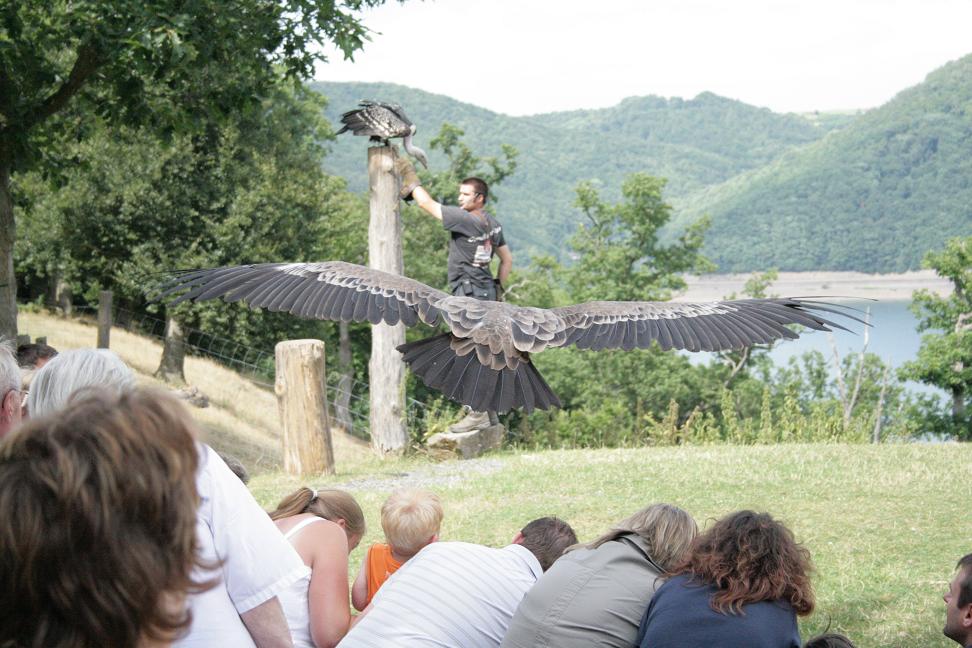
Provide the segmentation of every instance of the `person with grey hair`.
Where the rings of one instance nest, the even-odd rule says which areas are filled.
[[[21,376],[19,367],[15,358],[13,345],[8,341],[0,339],[0,439],[21,424],[22,417],[21,388]]]
[[[31,387],[27,400],[27,410],[31,417],[44,416],[62,408],[70,402],[74,394],[82,390],[93,388],[121,393],[135,389],[135,378],[133,372],[114,352],[106,349],[83,348],[66,351],[57,355],[36,372],[31,382]]]
[[[682,559],[698,531],[696,522],[687,512],[671,504],[657,503],[644,508],[616,524],[612,529],[592,542],[573,546],[545,573],[519,604],[502,643],[502,648],[533,648],[543,646],[556,646],[560,648],[600,647],[629,648],[634,645],[641,619],[654,592]]]
[[[192,621],[187,633],[173,644],[178,648],[193,648],[220,645],[247,648],[292,648],[293,642],[278,595],[302,577],[306,568],[296,551],[284,538],[240,480],[210,446],[200,443],[198,447],[199,461],[196,477],[199,506],[196,513],[199,565],[193,572],[193,582],[216,582],[212,589],[192,594],[189,598]],[[41,417],[58,411],[91,389],[122,393],[135,389],[135,374],[116,354],[108,350],[85,348],[60,353],[41,368],[34,377],[28,399],[28,411],[32,417]]]

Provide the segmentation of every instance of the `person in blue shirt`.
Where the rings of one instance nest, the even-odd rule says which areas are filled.
[[[656,591],[641,621],[637,643],[640,648],[684,648],[688,646],[718,646],[722,648],[800,648],[801,642],[796,617],[810,614],[814,607],[814,595],[810,581],[812,566],[809,552],[796,542],[791,531],[766,513],[739,511],[725,517],[694,541],[685,560],[674,571],[675,575]]]

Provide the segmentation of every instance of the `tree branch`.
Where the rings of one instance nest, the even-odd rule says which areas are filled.
[[[828,332],[827,336],[832,348],[839,394],[844,415],[843,419],[845,430],[847,425],[847,392],[844,380],[843,371],[841,365],[839,351],[833,334]]]
[[[45,120],[63,108],[68,102],[84,85],[89,78],[101,64],[97,49],[93,44],[87,43],[79,46],[77,58],[67,80],[51,95],[46,98],[35,111],[25,119],[25,130]]]
[[[749,354],[751,347],[743,347],[742,353],[740,355],[738,362],[733,362],[731,356],[727,356],[726,359],[732,368],[731,372],[723,384],[723,389],[727,388],[732,380],[740,371],[746,363],[749,357]]]
[[[864,341],[859,356],[858,370],[854,386],[850,400],[846,405],[845,416],[845,428],[849,424],[849,420],[857,401],[864,371],[865,365],[865,356],[869,341],[869,332],[870,308],[868,308],[865,317],[865,324],[863,328],[863,333]]]
[[[876,409],[875,424],[872,435],[872,443],[879,443],[881,434],[882,426],[883,409],[885,401],[888,384],[889,375],[891,366],[890,357],[885,365],[882,379],[882,383],[878,403]]]

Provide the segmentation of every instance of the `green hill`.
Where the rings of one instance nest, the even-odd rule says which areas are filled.
[[[918,268],[924,251],[941,246],[948,237],[972,234],[972,54],[932,72],[923,83],[902,92],[886,104],[855,119],[847,127],[805,147],[788,152],[771,163],[689,197],[679,215],[683,223],[706,212],[713,217],[713,226],[707,238],[707,254],[725,271],[743,271],[775,266],[785,270],[851,270],[886,272]]]
[[[677,204],[690,194],[771,162],[786,150],[818,140],[831,129],[847,123],[847,119],[812,120],[796,115],[783,115],[704,92],[693,100],[642,97],[630,98],[611,108],[553,113],[523,117],[509,117],[441,96],[393,84],[319,82],[311,86],[329,98],[328,118],[336,125],[342,112],[354,107],[359,99],[368,98],[401,103],[418,126],[416,144],[428,150],[428,142],[446,121],[465,129],[467,143],[480,155],[499,155],[501,143],[513,144],[519,152],[517,171],[498,190],[497,211],[503,221],[514,250],[562,254],[562,240],[574,231],[581,216],[573,207],[575,185],[582,180],[594,180],[607,198],[616,199],[624,176],[639,171],[668,178],[667,196]],[[343,135],[333,144],[325,165],[328,171],[347,178],[353,190],[366,190],[364,139]],[[431,151],[430,165],[441,169],[446,160]]]

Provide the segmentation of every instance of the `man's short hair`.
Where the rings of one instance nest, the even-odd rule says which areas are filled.
[[[190,616],[183,602],[187,594],[209,588],[192,580],[193,569],[208,567],[199,563],[196,533],[198,498],[195,479],[199,460],[195,428],[189,413],[171,397],[161,392],[138,391],[122,395],[92,392],[53,416],[30,420],[0,446],[0,518],[3,522],[0,544],[0,645],[60,647],[73,646],[137,646],[146,638],[169,641],[189,626]]]
[[[806,641],[803,648],[856,648],[850,639],[843,635],[835,633],[825,633],[811,638]]]
[[[218,452],[217,453],[227,466],[240,480],[244,484],[249,484],[250,476],[248,471],[240,459],[239,459],[234,455]]]
[[[59,354],[57,350],[47,344],[35,343],[21,345],[17,347],[17,362],[21,368],[28,369],[35,368],[39,360],[49,360]]]
[[[488,195],[489,191],[487,183],[483,179],[476,177],[468,177],[461,181],[460,185],[469,185],[473,188],[474,192],[482,196],[484,204],[488,199]]]
[[[957,605],[960,609],[972,603],[972,552],[962,557],[957,564],[956,569],[963,571],[963,577],[960,583],[959,595]]]
[[[115,353],[106,349],[83,348],[68,351],[59,354],[44,365],[33,377],[26,407],[31,417],[43,416],[56,411],[69,403],[73,395],[87,388],[107,389],[119,393],[129,391],[135,387],[134,374]]]
[[[381,523],[386,539],[394,552],[402,556],[411,557],[428,544],[432,537],[438,534],[443,516],[443,510],[439,497],[432,492],[416,489],[402,489],[392,493],[384,503],[381,510]]]
[[[521,531],[523,538],[521,545],[528,549],[536,556],[544,573],[562,555],[567,548],[577,543],[577,538],[575,533],[568,523],[556,517],[545,517],[531,521]]]

